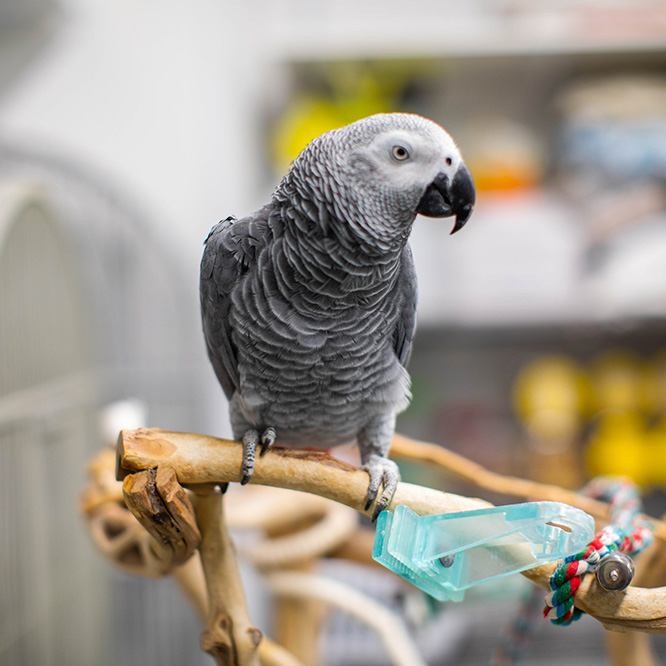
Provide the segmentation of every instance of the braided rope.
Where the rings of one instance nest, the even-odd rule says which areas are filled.
[[[628,478],[598,477],[588,483],[580,493],[608,502],[612,524],[601,530],[583,551],[564,560],[552,575],[550,583],[552,592],[547,595],[543,615],[558,625],[567,625],[578,619],[583,613],[574,606],[575,595],[580,586],[582,576],[586,573],[595,571],[598,565],[605,556],[614,551],[620,551],[629,555],[637,553],[649,545],[653,537],[651,524],[639,517],[641,505],[637,487]],[[501,642],[490,661],[492,666],[512,666],[523,660],[534,629],[532,618],[539,611],[534,598],[541,599],[542,591],[534,587],[531,594],[522,603],[517,617],[504,631]]]
[[[617,551],[630,555],[638,553],[650,544],[653,537],[651,524],[638,516],[641,506],[637,487],[627,478],[599,477],[589,483],[582,491],[586,495],[609,502],[612,524],[603,528],[584,550],[563,560],[551,577],[550,582],[551,591],[545,599],[544,617],[550,619],[553,624],[567,626],[581,617],[582,611],[575,607],[575,595],[581,584],[581,579],[584,574],[594,572],[602,559],[610,553]]]

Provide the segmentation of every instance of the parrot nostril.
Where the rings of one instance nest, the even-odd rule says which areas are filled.
[[[447,157],[445,161],[448,166],[451,166],[453,161],[451,157]]]

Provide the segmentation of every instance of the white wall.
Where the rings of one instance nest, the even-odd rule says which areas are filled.
[[[24,140],[91,164],[147,204],[180,251],[186,264],[196,268],[203,238],[214,222],[232,212],[242,213],[248,207],[257,152],[252,145],[256,108],[253,100],[258,82],[260,50],[244,38],[248,20],[243,3],[170,0],[68,0],[54,20],[52,40],[0,100],[0,132],[10,138]]]
[[[204,0],[62,0],[47,23],[8,33],[8,39],[0,40],[0,60],[5,56],[3,70],[13,59],[27,59],[18,42],[29,39],[42,44],[13,77],[5,75],[5,89],[0,92],[0,137],[86,164],[132,198],[148,213],[182,267],[192,305],[183,316],[196,316],[198,297],[198,267],[204,238],[213,224],[230,214],[241,215],[255,208],[263,196],[257,185],[262,157],[257,129],[262,111],[263,39],[252,13],[257,15],[256,7],[240,2]],[[200,429],[220,435],[229,435],[226,402],[211,370],[207,368],[201,381],[207,381],[210,421],[201,423]],[[203,337],[194,354],[204,355]]]

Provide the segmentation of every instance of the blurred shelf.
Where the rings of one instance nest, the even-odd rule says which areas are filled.
[[[656,217],[637,230],[632,230],[615,246],[609,243],[605,262],[598,266],[590,262],[589,241],[583,213],[553,192],[536,190],[512,195],[481,195],[474,216],[462,232],[449,238],[450,220],[417,220],[411,237],[419,282],[419,327],[450,330],[503,331],[508,334],[527,329],[534,332],[556,328],[570,330],[614,328],[624,330],[666,321],[666,225],[663,217]]]
[[[418,320],[416,336],[421,344],[433,343],[438,344],[444,339],[454,342],[459,341],[466,346],[519,346],[524,347],[540,343],[580,342],[593,341],[595,345],[620,345],[626,340],[640,340],[656,348],[663,348],[666,337],[666,316],[655,318],[647,317],[627,317],[604,320],[592,320],[574,319],[551,322],[533,320],[529,321],[496,323],[490,322],[472,324],[468,323],[442,320],[438,322]]]
[[[486,156],[503,148],[488,147],[489,139],[503,131],[513,149],[527,146],[543,169],[538,176],[548,179],[557,160],[549,143],[558,99],[566,82],[589,75],[622,73],[634,67],[658,74],[666,65],[666,1],[650,0],[604,2],[600,0],[469,0],[466,4],[450,0],[383,0],[380,11],[372,0],[278,0],[261,4],[268,56],[295,74],[296,90],[320,93],[309,74],[323,63],[372,60],[427,59],[442,65],[421,94],[429,96],[424,111],[434,111],[459,142],[468,159],[481,144]],[[449,239],[451,220],[417,220],[411,237],[419,280],[419,329],[511,336],[610,330],[619,331],[647,329],[666,321],[666,222],[663,218],[646,233],[623,236],[620,243],[607,242],[601,249],[602,263],[583,210],[547,189],[495,195],[480,192],[474,216],[463,232]],[[345,102],[352,87],[343,75],[321,77],[329,86],[342,88]],[[523,132],[524,145],[516,141],[515,128],[501,126],[499,119],[510,119]],[[479,117],[494,130],[480,139]]]
[[[449,1],[417,0],[409,4],[392,0],[382,2],[380,30],[376,3],[363,0],[314,3],[307,4],[298,0],[284,0],[267,7],[269,49],[280,58],[289,61],[345,60],[367,58],[444,58],[601,53],[663,52],[666,48],[666,4],[654,1],[608,3],[592,2],[510,2],[474,1],[464,4]]]

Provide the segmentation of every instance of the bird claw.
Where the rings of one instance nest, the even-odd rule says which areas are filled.
[[[264,431],[261,436],[261,441],[262,445],[260,453],[260,457],[263,457],[269,448],[273,446],[275,443],[277,435],[275,427],[267,427]]]
[[[242,465],[241,469],[242,475],[240,483],[244,486],[249,482],[254,471],[256,456],[256,450],[261,441],[261,447],[259,455],[263,456],[270,447],[273,446],[276,440],[276,430],[272,427],[267,427],[260,436],[258,430],[254,429],[247,430],[242,438],[243,450]]]
[[[374,454],[361,466],[361,469],[367,472],[370,478],[368,488],[365,499],[364,510],[367,511],[375,500],[379,492],[380,486],[383,486],[383,490],[376,503],[372,516],[372,521],[375,522],[380,513],[389,506],[397,489],[398,484],[400,480],[400,474],[399,469],[396,463],[381,456]]]

